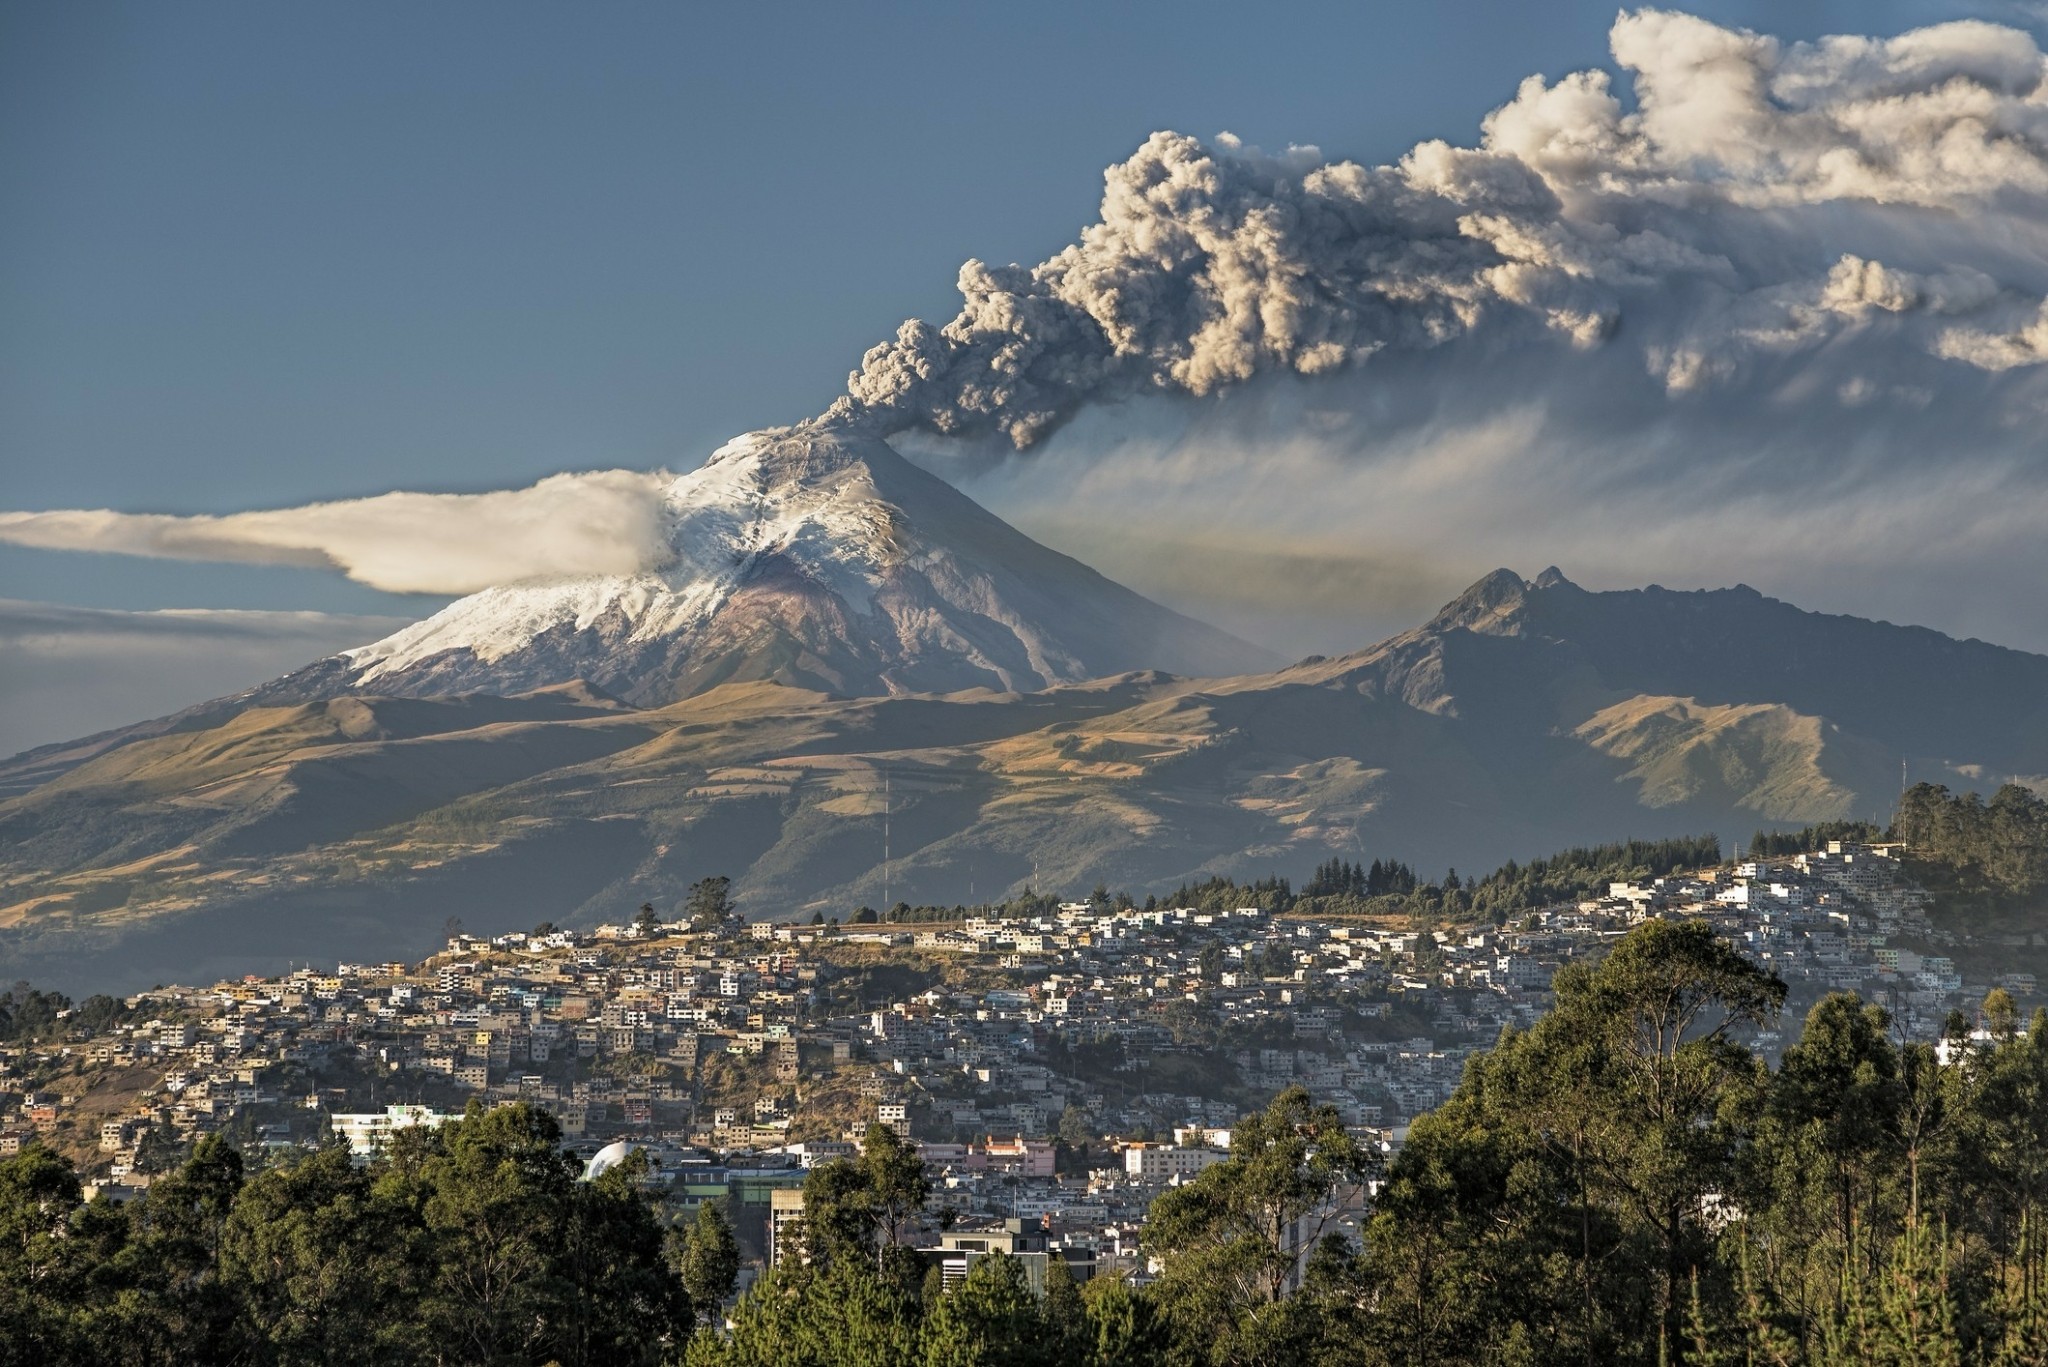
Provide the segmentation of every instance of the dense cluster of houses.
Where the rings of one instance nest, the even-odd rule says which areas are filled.
[[[459,934],[424,964],[366,964],[140,994],[123,1023],[93,1039],[62,1038],[0,1056],[0,1154],[41,1133],[90,1150],[89,1173],[113,1196],[146,1183],[163,1154],[217,1129],[258,1147],[342,1141],[366,1157],[407,1126],[443,1124],[468,1101],[540,1103],[586,1153],[622,1141],[647,1153],[649,1181],[682,1206],[725,1199],[750,1250],[765,1259],[810,1167],[854,1152],[869,1124],[885,1124],[921,1146],[949,1235],[1023,1228],[1074,1258],[1129,1260],[1150,1200],[1225,1156],[1231,1122],[1285,1087],[1303,1085],[1380,1153],[1399,1147],[1409,1121],[1449,1096],[1470,1053],[1546,1009],[1551,975],[1650,916],[1703,917],[1807,997],[1843,987],[1883,1000],[1908,1029],[1931,1034],[1945,1013],[1991,985],[1963,981],[1889,847],[1837,844],[1822,852],[1611,886],[1604,896],[1533,912],[1502,928],[1430,932],[1267,913],[1085,902],[1024,918],[976,917],[921,926],[733,925],[699,933],[656,923],[480,938]],[[920,987],[891,1001],[874,997],[875,965],[914,966]],[[2033,979],[2010,972],[2001,985],[2031,997]]]

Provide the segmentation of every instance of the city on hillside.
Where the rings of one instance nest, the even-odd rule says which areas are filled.
[[[1333,1107],[1368,1152],[1397,1154],[1414,1119],[1449,1098],[1472,1055],[1547,1011],[1552,975],[1654,918],[1703,922],[1792,989],[1786,1020],[1831,991],[1852,990],[1885,1007],[1901,1035],[1934,1039],[1996,987],[2023,1004],[2041,999],[2029,972],[1967,973],[1945,949],[1957,938],[1928,920],[1929,894],[1906,876],[1898,844],[1832,840],[1815,849],[1627,881],[1493,925],[1424,930],[1382,918],[1304,915],[1283,884],[1210,884],[1184,904],[1108,895],[982,909],[862,911],[846,924],[740,921],[719,878],[698,885],[686,920],[664,921],[648,906],[633,923],[477,937],[451,925],[445,948],[422,963],[350,963],[73,1005],[19,985],[9,999],[12,1039],[0,1059],[0,1156],[39,1142],[76,1162],[89,1192],[124,1201],[173,1168],[201,1135],[225,1134],[258,1160],[338,1142],[366,1161],[406,1127],[441,1125],[474,1104],[532,1103],[553,1115],[567,1144],[594,1173],[638,1152],[639,1179],[675,1221],[718,1201],[752,1268],[770,1267],[812,1168],[856,1153],[876,1123],[913,1144],[934,1184],[925,1241],[963,1261],[992,1248],[1145,1278],[1137,1236],[1153,1200],[1227,1157],[1234,1123],[1294,1087]],[[1354,1228],[1372,1198],[1367,1183],[1322,1217]],[[1364,882],[1384,875],[1333,862],[1317,878]],[[1769,1056],[1784,1042],[1767,1028],[1749,1041]]]

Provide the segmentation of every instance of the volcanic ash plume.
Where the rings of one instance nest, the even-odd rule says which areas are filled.
[[[1958,365],[1999,372],[2047,362],[2048,98],[2042,54],[2029,34],[1984,22],[1954,22],[1886,39],[1841,36],[1793,46],[1677,13],[1643,10],[1617,18],[1611,51],[1632,82],[1636,111],[1626,114],[1603,71],[1528,81],[1486,120],[1476,149],[1426,142],[1389,167],[1325,161],[1312,146],[1267,156],[1224,135],[1211,144],[1163,131],[1106,174],[1100,219],[1057,255],[1033,267],[963,265],[960,314],[940,328],[913,319],[865,356],[836,412],[868,414],[886,430],[997,431],[1026,448],[1091,399],[1153,390],[1201,395],[1267,371],[1320,375],[1390,349],[1428,349],[1462,338],[1551,339],[1568,347],[1633,346],[1650,377],[1673,394],[1734,382],[1761,360],[1818,347],[1881,318],[1907,347]]]

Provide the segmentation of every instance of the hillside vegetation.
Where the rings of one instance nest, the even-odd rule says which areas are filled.
[[[1896,837],[1906,843],[1909,865],[1929,887],[1946,896],[1999,910],[2028,903],[2048,889],[2048,802],[2021,785],[2005,784],[1986,803],[1976,791],[1953,795],[1946,787],[1922,783],[1902,794],[1893,828]]]

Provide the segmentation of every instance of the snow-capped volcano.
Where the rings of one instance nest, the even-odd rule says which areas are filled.
[[[419,696],[469,692],[514,693],[581,679],[637,704],[662,704],[728,681],[770,679],[851,695],[949,691],[978,686],[1019,691],[1139,669],[1202,675],[1241,673],[1274,663],[1257,647],[1157,605],[1020,533],[876,438],[848,426],[817,422],[738,437],[664,491],[673,559],[650,573],[503,586],[479,592],[388,638],[321,662],[271,687],[285,694],[342,691]]]

